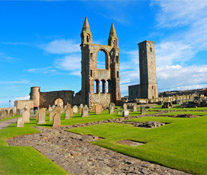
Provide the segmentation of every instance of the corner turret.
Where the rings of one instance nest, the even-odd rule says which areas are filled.
[[[92,42],[92,35],[90,29],[89,23],[87,17],[85,17],[85,20],[82,28],[81,37],[81,44],[91,44]]]
[[[114,48],[114,46],[118,46],[118,38],[116,34],[115,28],[113,23],[112,23],[109,36],[108,40],[108,44],[109,46],[113,46]]]

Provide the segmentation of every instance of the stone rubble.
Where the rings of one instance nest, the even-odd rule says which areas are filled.
[[[103,148],[89,143],[100,138],[93,136],[80,135],[65,131],[64,132],[64,128],[52,129],[41,127],[35,127],[43,132],[30,135],[27,135],[11,139],[8,140],[8,144],[12,146],[32,146],[60,166],[73,175],[133,175],[137,174],[154,175],[188,175],[186,173],[155,164],[143,161]]]

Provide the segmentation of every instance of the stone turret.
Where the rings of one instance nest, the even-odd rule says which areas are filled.
[[[118,38],[116,34],[115,28],[113,23],[112,23],[109,35],[108,41],[108,45],[113,47],[114,46],[118,46]]]
[[[82,28],[81,37],[81,44],[87,44],[92,43],[92,35],[90,29],[89,23],[87,17],[85,17],[85,20]]]
[[[30,100],[32,100],[34,104],[35,105],[33,106],[38,108],[40,105],[40,87],[36,87],[38,86],[34,87],[31,87],[30,98]]]

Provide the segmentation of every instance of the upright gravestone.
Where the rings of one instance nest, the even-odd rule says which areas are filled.
[[[76,106],[73,106],[73,113],[76,113],[74,114],[78,113],[78,106],[74,105]]]
[[[138,104],[134,103],[133,108],[133,112],[137,112],[137,105]]]
[[[61,126],[61,109],[62,111],[61,107],[56,107],[54,110],[53,120],[53,124],[52,128],[57,128]]]
[[[83,108],[82,113],[82,117],[87,117],[89,114],[89,110],[86,104]]]
[[[24,127],[24,121],[23,117],[19,117],[17,120],[17,127]]]
[[[4,119],[6,117],[4,111],[4,109],[3,109],[1,110],[0,111],[0,120]]]
[[[79,113],[82,114],[83,104],[80,104],[79,109]]]
[[[54,111],[51,111],[49,114],[49,121],[53,121]]]
[[[110,114],[114,114],[115,112],[115,104],[114,103],[110,103],[109,108],[109,112]]]
[[[125,117],[129,116],[129,110],[124,110],[123,113],[124,118]]]
[[[29,123],[30,121],[30,112],[27,110],[25,110],[22,115],[23,120],[24,118],[24,123]]]
[[[44,109],[40,109],[40,111],[38,113],[38,124],[45,124],[45,110]]]
[[[71,108],[67,108],[65,111],[65,119],[70,119],[71,117]]]
[[[141,106],[140,109],[141,114],[145,114],[146,112],[145,106]]]
[[[127,104],[125,102],[123,105],[123,110],[127,110]]]
[[[102,112],[102,105],[101,104],[97,104],[95,110],[96,115],[97,114],[101,114]]]

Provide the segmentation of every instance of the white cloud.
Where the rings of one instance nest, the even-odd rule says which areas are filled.
[[[70,73],[68,74],[73,75],[80,76],[81,68],[81,55],[79,54],[74,54],[72,55],[66,56],[62,58],[56,59],[54,63],[55,67],[61,70],[70,71]]]
[[[78,52],[80,51],[80,47],[79,45],[81,44],[77,43],[76,44],[73,40],[69,40],[60,39],[52,41],[51,42],[47,44],[43,44],[38,47],[42,48],[45,51],[52,54],[66,54],[71,53]]]
[[[25,84],[30,84],[30,81],[28,80],[16,80],[12,81],[0,81],[0,85],[12,85]]]
[[[28,72],[32,73],[36,73],[45,74],[57,72],[53,67],[44,67],[42,68],[35,68],[27,69]]]
[[[23,96],[15,98],[14,101],[17,100],[29,100],[30,98],[30,96],[28,95],[24,96]]]

